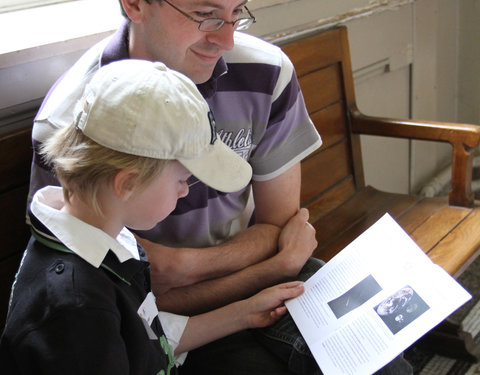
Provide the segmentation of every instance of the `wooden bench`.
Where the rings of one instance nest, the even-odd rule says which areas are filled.
[[[0,236],[1,240],[0,253],[0,332],[4,326],[12,283],[23,252],[27,244],[30,233],[29,229],[25,222],[25,218],[32,153],[31,128],[24,128],[19,130],[0,136],[0,188]],[[30,117],[30,122],[34,120]]]
[[[317,232],[318,246],[313,255],[327,261],[387,212],[403,227],[432,260],[456,277],[476,258],[480,244],[480,211],[471,189],[473,151],[480,143],[480,126],[473,125],[390,119],[367,116],[359,112],[356,105],[347,31],[346,27],[340,26],[280,45],[294,64],[310,115],[323,139],[322,147],[302,162],[302,205],[310,210],[311,222]],[[365,185],[359,136],[363,134],[447,142],[452,146],[452,168],[451,191],[448,197],[425,198],[420,196],[384,192]],[[437,332],[452,334],[452,326],[438,328]],[[448,347],[449,355],[452,349]]]
[[[480,214],[471,191],[472,161],[474,149],[480,144],[480,126],[439,123],[369,117],[360,113],[356,106],[346,27],[337,27],[281,45],[294,63],[310,114],[323,139],[324,144],[319,150],[302,162],[302,205],[310,209],[311,221],[317,231],[318,247],[313,255],[327,261],[388,211],[395,218],[429,256],[454,276],[458,276],[462,271],[477,255],[480,244]],[[359,134],[364,134],[449,142],[453,148],[452,189],[449,197],[428,198],[384,192],[365,185]],[[0,226],[2,245],[0,249],[0,327],[3,327],[10,287],[29,234],[24,218],[31,158],[30,127],[0,137],[0,207],[2,211]]]

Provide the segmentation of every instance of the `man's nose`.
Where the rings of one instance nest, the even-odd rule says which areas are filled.
[[[226,23],[218,30],[207,33],[207,40],[211,43],[215,44],[224,50],[231,50],[234,45],[234,35],[235,27],[231,24]]]

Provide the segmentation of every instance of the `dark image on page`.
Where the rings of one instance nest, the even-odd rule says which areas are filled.
[[[405,286],[394,294],[377,305],[374,309],[393,334],[395,334],[413,321],[430,308],[423,299],[409,286]]]
[[[382,290],[380,286],[373,276],[369,275],[345,293],[335,299],[328,302],[328,304],[337,319],[360,306]]]

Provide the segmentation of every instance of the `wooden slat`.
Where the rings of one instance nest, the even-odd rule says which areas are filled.
[[[343,102],[338,102],[311,115],[311,118],[322,138],[322,148],[326,148],[344,139],[347,140],[347,133],[345,113],[343,105]]]
[[[14,253],[19,251],[23,251],[28,241],[30,234],[29,229],[25,220],[27,195],[28,193],[28,188],[27,184],[22,186],[0,194],[0,211],[2,214],[0,217],[1,243],[0,250],[0,261]]]
[[[317,221],[321,218],[341,205],[354,196],[356,192],[352,177],[350,176],[328,190],[312,201],[302,205],[304,207],[308,208],[310,212],[310,222],[313,223]]]
[[[317,232],[317,240],[319,244],[314,254],[318,258],[327,261],[351,242],[387,212],[395,217],[407,210],[419,199],[417,197],[399,194],[381,192],[371,187],[367,187],[363,191],[359,192],[350,200],[313,224]]]
[[[448,206],[448,201],[447,197],[434,197],[420,200],[416,205],[396,218],[397,222],[402,226],[407,233],[412,233],[421,225],[431,216],[440,210],[444,207]]]
[[[341,28],[335,31],[319,33],[310,37],[297,40],[281,46],[282,50],[290,57],[296,69],[297,75],[300,77],[321,67],[327,66],[344,59],[344,50],[341,41]]]
[[[7,312],[10,293],[15,274],[18,268],[23,251],[23,250],[12,255],[8,258],[0,262],[0,326],[0,331],[2,331],[5,323]]]
[[[462,221],[472,210],[458,207],[445,206],[433,214],[420,226],[415,229],[410,235],[419,246],[427,253],[432,249],[446,236],[459,225]]]
[[[476,208],[458,224],[458,226],[451,232],[436,246],[428,252],[428,256],[436,263],[440,265],[449,273],[456,276],[478,255],[478,250],[480,247],[480,210]]]
[[[301,200],[302,204],[310,201],[317,197],[325,191],[352,174],[351,167],[348,163],[349,158],[347,142],[341,142],[336,145],[321,152],[303,161],[301,165],[302,171],[302,179]]]
[[[343,100],[342,85],[341,72],[339,68],[339,64],[335,64],[311,73],[299,79],[299,83],[303,93],[307,109],[310,114],[314,113],[336,102]],[[319,84],[321,81],[321,87]]]
[[[28,183],[30,172],[32,154],[31,139],[31,129],[23,129],[13,133],[1,136],[0,139],[0,160],[3,160],[0,164],[0,193],[14,187]]]
[[[448,197],[437,197],[435,198],[426,198],[397,219],[398,223],[409,233],[414,240],[427,254],[433,261],[441,266],[452,275],[458,275],[476,257],[480,242],[479,232],[473,228],[480,228],[480,217],[478,213],[478,206],[472,209],[456,206],[448,206]]]

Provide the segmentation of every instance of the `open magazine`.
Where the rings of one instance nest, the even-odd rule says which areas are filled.
[[[305,292],[300,296],[285,303],[288,309],[322,371],[326,375],[352,374],[359,375],[373,373],[384,366],[472,297],[469,293],[438,265],[434,264],[399,225],[387,213],[305,282]]]

